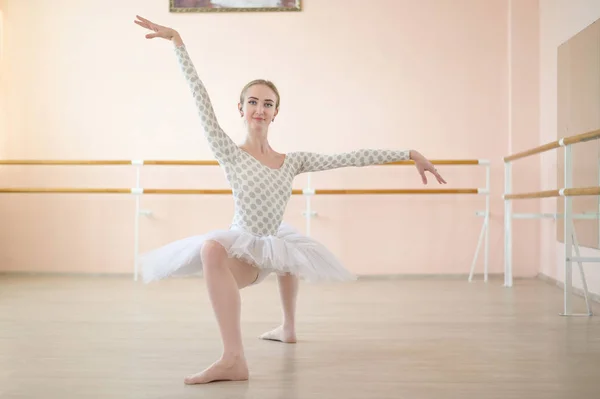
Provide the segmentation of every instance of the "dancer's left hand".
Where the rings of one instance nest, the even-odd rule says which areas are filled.
[[[432,163],[421,154],[415,151],[411,151],[411,158],[415,163],[416,167],[418,171],[421,176],[423,184],[427,184],[427,178],[425,174],[426,171],[432,173],[440,184],[446,184],[446,182],[438,172]]]

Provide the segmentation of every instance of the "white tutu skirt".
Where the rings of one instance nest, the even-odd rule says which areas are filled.
[[[313,239],[301,234],[289,225],[282,223],[276,235],[258,236],[234,227],[227,230],[217,230],[205,234],[193,236],[172,242],[142,255],[139,263],[145,283],[173,276],[202,275],[203,269],[201,250],[204,243],[208,240],[213,240],[221,244],[230,256],[243,260],[260,269],[259,277],[255,283],[259,282],[271,273],[281,274],[290,273],[308,281],[347,281],[356,279],[326,247]]]

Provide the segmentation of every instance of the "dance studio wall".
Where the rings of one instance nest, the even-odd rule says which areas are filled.
[[[507,26],[507,36],[508,102],[507,110],[508,144],[505,155],[514,153],[538,146],[539,112],[539,2],[535,0],[508,0],[505,18]],[[515,276],[531,276],[536,274],[539,267],[539,223],[529,223],[516,220],[513,223],[513,272]],[[540,168],[540,160],[533,157],[520,160],[513,176],[513,192],[526,192],[539,190]],[[539,201],[514,201],[513,212],[529,212],[538,213],[540,208]],[[503,168],[502,157],[499,157],[497,167]],[[504,183],[504,175],[498,177]]]
[[[239,143],[244,133],[236,106],[240,88],[252,78],[267,77],[278,85],[282,95],[281,111],[271,129],[272,145],[279,151],[306,150],[327,153],[364,148],[416,148],[430,158],[479,158],[492,160],[491,186],[490,273],[502,272],[503,246],[502,159],[510,149],[537,143],[536,79],[537,61],[537,0],[514,6],[513,68],[521,68],[508,81],[508,0],[452,0],[304,1],[304,11],[296,13],[169,14],[168,0],[92,1],[0,0],[5,20],[5,57],[2,95],[8,99],[6,129],[3,133],[4,158],[61,159],[213,159],[199,128],[193,102],[168,42],[144,39],[145,32],[132,22],[136,13],[179,30],[210,93],[223,128]],[[484,196],[316,196],[311,205],[318,214],[312,221],[310,234],[324,243],[357,274],[468,274],[483,220],[474,213],[484,209]],[[0,195],[0,269],[7,271],[130,273],[133,269],[134,197],[126,195],[35,195]],[[141,208],[153,212],[140,220],[140,251],[189,235],[229,226],[232,213],[232,199],[220,196],[146,196],[141,197]],[[36,167],[1,167],[2,186],[95,187],[132,187],[136,181],[133,167]],[[373,167],[330,171],[312,175],[312,186],[318,188],[373,188],[422,187],[414,167]],[[227,188],[223,175],[216,167],[142,167],[142,186],[153,188]],[[538,225],[531,223],[515,231],[515,255],[520,261],[515,276],[532,276],[538,272]],[[484,167],[441,167],[449,188],[485,187]],[[286,220],[305,232],[304,198],[295,195],[288,206]],[[539,162],[523,173],[526,183],[539,182]],[[508,118],[509,103],[520,104],[511,125]],[[295,188],[305,187],[305,175],[297,178]],[[481,250],[476,272],[482,272]]]
[[[558,91],[557,87],[558,73],[558,47],[600,18],[600,2],[596,0],[575,0],[571,1],[553,0],[541,0],[540,9],[540,130],[539,143],[546,143],[556,140],[557,134]],[[550,220],[541,220],[541,239],[540,246],[541,260],[540,273],[557,281],[562,284],[564,280],[564,244],[558,241],[556,223]],[[541,155],[542,173],[541,190],[555,189],[557,185],[557,162],[559,156],[564,156],[562,151],[554,151]],[[600,266],[596,263],[586,263],[584,267],[588,288],[592,292],[600,296]],[[555,200],[541,200],[542,212],[555,213],[557,208]],[[600,250],[589,248],[581,248],[581,256],[600,256]],[[575,266],[573,276],[573,285],[582,288],[579,272]],[[578,146],[597,146],[594,142]]]
[[[5,101],[6,97],[4,93],[5,91],[6,73],[2,73],[6,71],[6,57],[4,56],[3,45],[5,41],[4,38],[4,27],[3,0],[0,0],[0,159],[4,159],[4,151],[6,147],[5,139],[7,138],[5,132],[7,131],[6,124],[6,110]]]

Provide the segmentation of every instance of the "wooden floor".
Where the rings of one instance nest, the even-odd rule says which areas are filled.
[[[490,399],[495,398],[592,399],[600,397],[600,307],[595,303],[596,317],[561,318],[562,290],[539,280],[517,280],[514,289],[503,288],[500,281],[469,283],[463,280],[360,280],[354,283],[301,285],[298,315],[299,342],[295,345],[257,340],[259,334],[278,325],[280,314],[276,282],[272,279],[243,291],[243,332],[251,374],[249,382],[222,382],[199,386],[185,386],[182,377],[202,369],[220,356],[220,341],[202,279],[170,280],[148,286],[122,277],[45,277],[0,275],[0,398],[212,398],[302,399],[325,398]],[[583,301],[576,297],[575,310],[583,310]]]

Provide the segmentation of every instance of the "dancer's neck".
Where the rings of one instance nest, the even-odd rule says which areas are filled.
[[[242,148],[251,152],[260,154],[265,155],[274,152],[270,145],[267,138],[267,132],[255,131],[250,131],[242,145]]]

